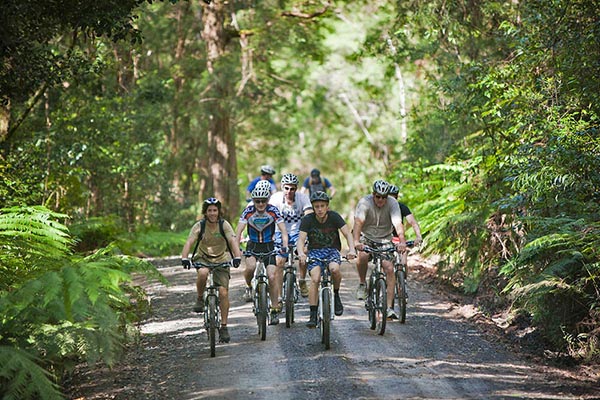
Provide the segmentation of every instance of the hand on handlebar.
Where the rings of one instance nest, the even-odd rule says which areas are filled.
[[[363,251],[365,246],[363,243],[358,242],[358,243],[355,244],[355,249],[358,251]]]
[[[299,261],[303,263],[307,261],[307,255],[305,254],[298,254],[298,257]]]
[[[233,268],[238,268],[240,266],[241,262],[241,258],[237,257],[236,257],[232,259],[232,264]]]
[[[288,252],[288,247],[286,246],[282,246],[279,251],[281,255],[282,254],[287,254]]]
[[[356,258],[356,254],[353,252],[348,252],[346,256],[347,259],[350,260],[351,260]]]
[[[396,250],[399,252],[403,252],[407,250],[407,247],[406,242],[401,242],[396,244]]]
[[[183,258],[181,259],[181,263],[183,267],[183,268],[189,270],[191,268],[192,264],[190,260],[185,258]]]

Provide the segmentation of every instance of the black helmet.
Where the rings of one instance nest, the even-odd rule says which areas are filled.
[[[310,196],[310,199],[311,203],[317,201],[323,201],[328,202],[330,201],[330,197],[325,192],[321,191],[315,191],[317,192],[313,192]]]
[[[399,193],[399,187],[396,185],[391,184],[390,187],[389,194],[392,195],[398,195]]]
[[[208,206],[212,205],[216,205],[219,211],[221,210],[221,202],[217,199],[213,197],[212,197],[204,200],[202,207],[202,214],[206,214],[206,212],[208,208]]]

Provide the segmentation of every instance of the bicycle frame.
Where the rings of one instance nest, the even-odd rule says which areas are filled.
[[[295,255],[295,246],[289,246],[289,252],[287,261],[284,268],[284,272],[282,284],[282,299],[285,307],[286,321],[286,327],[289,328],[294,321],[294,304],[298,301],[299,295],[299,290],[297,282],[297,270],[294,261],[298,258]],[[291,287],[288,289],[289,282],[291,282]]]
[[[259,333],[261,340],[266,340],[266,333],[267,319],[270,317],[271,301],[269,297],[269,284],[265,262],[265,259],[273,255],[277,254],[277,249],[266,253],[256,253],[249,251],[243,253],[248,257],[254,257],[256,261],[253,278],[252,279],[251,284],[254,295],[254,300],[253,311],[257,319]]]
[[[331,277],[331,272],[329,267],[330,261],[326,259],[321,259],[316,257],[312,257],[306,262],[315,261],[320,264],[321,272],[321,278],[318,299],[318,310],[317,314],[318,318],[318,326],[321,332],[321,342],[325,345],[325,349],[330,349],[330,335],[331,322],[335,317],[335,313],[333,285]]]
[[[211,357],[215,357],[216,336],[216,331],[220,326],[221,311],[220,306],[219,287],[214,284],[214,270],[220,267],[230,267],[230,262],[216,264],[199,262],[194,262],[193,265],[196,269],[203,268],[207,268],[209,272],[207,279],[206,286],[203,294],[204,308],[204,313],[203,317],[204,321],[204,327],[208,336],[210,347],[210,353]]]
[[[376,248],[365,246],[363,250],[371,255],[374,266],[369,278],[368,291],[366,303],[366,307],[369,314],[370,328],[373,330],[377,328],[378,335],[383,335],[386,327],[387,313],[387,286],[386,275],[383,270],[382,265],[382,256],[385,254],[395,252],[395,248],[392,246]]]

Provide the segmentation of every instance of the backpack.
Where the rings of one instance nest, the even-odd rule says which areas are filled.
[[[201,225],[199,234],[192,255],[191,259],[193,260],[195,256],[199,243],[202,239],[204,235],[206,227],[206,221],[207,220],[203,219],[199,221]],[[225,235],[223,226],[224,220],[220,218],[218,221],[219,225],[219,230],[221,235],[225,240],[227,247],[228,250],[232,258],[234,258],[234,256],[231,250],[230,245]]]

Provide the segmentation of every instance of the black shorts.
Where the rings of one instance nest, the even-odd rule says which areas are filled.
[[[275,246],[274,242],[264,243],[248,242],[246,247],[246,251],[249,251],[257,253],[266,253],[270,252],[274,250]],[[263,259],[264,265],[276,265],[275,255],[271,255]]]

